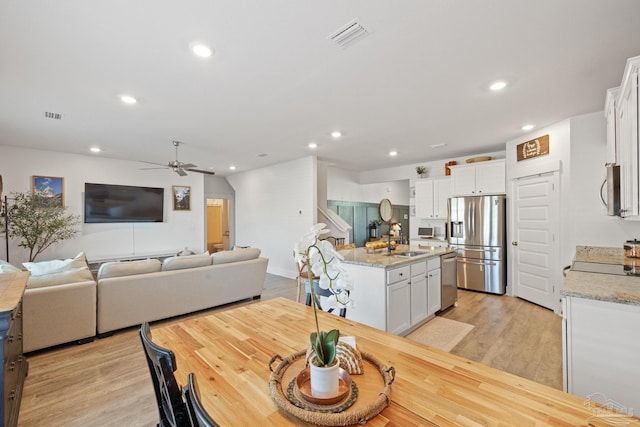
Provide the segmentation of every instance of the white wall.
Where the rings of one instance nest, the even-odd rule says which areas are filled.
[[[317,166],[315,157],[307,157],[272,166],[231,175],[227,179],[236,192],[236,244],[260,248],[264,257],[269,258],[268,272],[286,277],[295,278],[297,274],[293,256],[294,243],[315,224],[317,216]]]
[[[334,200],[375,203],[379,203],[381,199],[386,198],[390,199],[392,204],[405,205],[409,205],[409,182],[408,178],[385,182],[361,184],[357,173],[341,169],[334,167],[330,167],[327,176],[327,199]]]
[[[146,165],[139,162],[108,159],[95,155],[87,156],[7,146],[0,146],[0,172],[4,182],[3,196],[13,191],[31,191],[31,175],[64,177],[65,204],[68,208],[68,212],[83,217],[83,195],[85,182],[158,187],[165,188],[164,223],[81,224],[76,238],[52,246],[35,260],[40,261],[74,256],[83,250],[90,261],[103,259],[175,253],[187,246],[197,251],[205,251],[205,237],[203,229],[205,206],[203,195],[203,178],[201,174],[190,174],[183,178],[168,170],[139,170]],[[191,186],[191,211],[172,211],[172,185]],[[17,241],[12,241],[9,252],[11,263],[17,265],[28,260],[28,251],[17,246]],[[6,258],[3,244],[0,257]]]

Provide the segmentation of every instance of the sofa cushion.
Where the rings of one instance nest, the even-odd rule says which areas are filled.
[[[31,276],[38,276],[61,272],[72,269],[76,269],[84,267],[88,267],[84,252],[80,252],[76,257],[63,260],[57,260],[38,262],[26,262],[22,264],[26,269],[30,271]]]
[[[73,283],[88,281],[94,281],[93,276],[89,268],[85,266],[86,267],[67,269],[69,270],[44,275],[34,276],[30,276],[27,283],[26,288],[31,289]]]
[[[148,259],[143,260],[120,262],[106,262],[101,265],[98,272],[98,279],[113,277],[117,277],[141,274],[156,272],[161,271],[161,262],[156,259]]]
[[[211,255],[214,264],[221,264],[254,259],[259,257],[261,250],[257,248],[246,248],[242,249],[235,249],[231,251],[226,251],[216,252]]]
[[[21,272],[20,268],[17,267],[11,264],[6,261],[0,259],[0,274],[6,273],[10,273]]]
[[[209,254],[209,252],[204,252],[206,253],[195,255],[181,256],[177,256],[166,258],[162,263],[162,271],[177,270],[198,267],[212,265],[212,259]]]

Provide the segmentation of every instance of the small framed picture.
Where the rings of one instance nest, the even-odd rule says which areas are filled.
[[[32,178],[32,192],[35,198],[45,198],[48,200],[55,200],[52,205],[56,207],[64,207],[64,177],[37,176],[33,175]]]
[[[173,210],[190,210],[190,194],[191,186],[172,186],[173,202]]]

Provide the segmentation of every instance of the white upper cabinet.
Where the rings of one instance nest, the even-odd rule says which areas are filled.
[[[613,88],[607,90],[604,113],[607,125],[606,130],[607,156],[607,163],[613,164],[617,164],[618,155],[617,136],[616,104],[616,98],[620,88]]]
[[[505,194],[506,190],[505,177],[505,159],[452,166],[451,167],[452,196],[478,195]]]
[[[415,181],[415,197],[416,217],[420,218],[439,219],[447,219],[447,201],[451,194],[451,182],[449,178],[439,178],[437,179],[427,179]]]
[[[614,155],[616,162],[620,167],[620,178],[621,216],[627,219],[640,219],[639,144],[639,98],[638,94],[640,65],[640,56],[628,60],[626,65],[622,83],[616,94],[607,93],[607,98],[605,114],[607,119],[607,136],[608,152],[607,159],[610,163]],[[615,143],[611,143],[612,138]]]

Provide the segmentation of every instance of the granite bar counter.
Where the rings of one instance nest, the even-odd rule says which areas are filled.
[[[640,305],[640,276],[615,274],[608,274],[589,272],[569,270],[564,281],[563,295],[602,301],[625,304]],[[599,247],[589,246],[576,246],[575,263],[591,263],[617,265],[621,267],[625,265],[640,265],[640,259],[634,258],[625,258],[622,248]]]
[[[378,268],[393,268],[410,264],[416,261],[438,256],[455,251],[455,249],[448,247],[437,247],[437,246],[426,248],[424,246],[410,245],[398,245],[395,250],[392,250],[390,254],[387,249],[371,251],[363,247],[352,249],[347,249],[339,251],[344,258],[343,263]],[[415,252],[421,254],[409,257],[404,255],[408,251]]]

